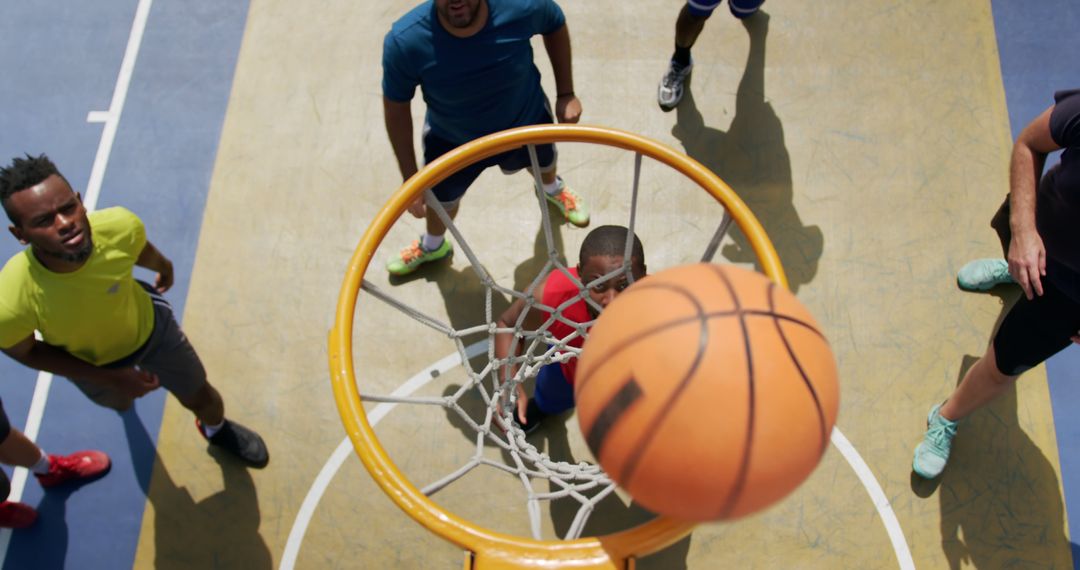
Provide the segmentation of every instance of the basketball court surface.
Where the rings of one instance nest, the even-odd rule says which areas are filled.
[[[816,317],[836,353],[841,385],[839,420],[821,465],[793,495],[767,511],[733,522],[702,525],[683,541],[639,562],[639,568],[1072,568],[1071,514],[1080,515],[1078,348],[1024,375],[1016,390],[963,423],[948,470],[932,484],[911,475],[911,456],[930,406],[945,397],[990,338],[991,329],[1017,291],[965,294],[955,286],[955,271],[969,260],[1001,253],[988,221],[1007,192],[1009,154],[1014,135],[1051,102],[1054,90],[1075,87],[1080,7],[1067,0],[918,2],[769,2],[744,25],[719,8],[694,47],[695,68],[688,93],[675,112],[660,112],[655,90],[672,48],[678,0],[564,0],[583,122],[641,134],[687,154],[718,174],[746,201],[773,240],[794,292]],[[11,3],[0,26],[0,159],[46,152],[91,206],[125,205],[144,219],[150,240],[175,262],[178,284],[167,294],[225,401],[228,415],[263,434],[272,457],[266,470],[250,470],[207,449],[188,412],[159,390],[124,415],[96,407],[68,383],[0,358],[3,403],[11,419],[53,454],[95,447],[111,454],[115,466],[105,478],[82,487],[48,493],[16,471],[13,493],[42,513],[35,528],[0,532],[3,568],[461,568],[463,552],[418,526],[380,491],[346,439],[330,388],[326,340],[347,263],[360,237],[401,181],[384,129],[380,86],[382,37],[413,0],[219,2],[162,0],[34,1]],[[487,272],[501,284],[521,291],[536,276],[552,247],[572,265],[586,230],[556,223],[548,245],[527,174],[504,176],[491,168],[469,192],[456,222]],[[452,342],[399,311],[369,297],[360,299],[354,354],[362,392],[444,398],[468,379]],[[710,197],[658,163],[645,161],[635,215],[650,272],[699,259],[723,212]],[[386,278],[381,261],[421,233],[423,224],[406,215],[390,231],[365,277],[383,292],[458,330],[485,324],[489,296],[464,254],[399,281]],[[446,476],[474,449],[475,431],[440,406],[372,404],[368,415],[392,459],[420,486]],[[631,210],[634,153],[572,143],[559,146],[560,173],[591,205],[594,225],[625,224]],[[470,474],[434,498],[463,517],[507,533],[529,534],[520,484],[488,471]],[[545,424],[530,441],[552,457],[575,463],[589,458],[573,415]],[[626,528],[649,517],[622,493],[606,498],[589,519],[586,536]],[[715,258],[747,266],[754,261],[745,239],[733,230]],[[554,504],[543,511],[542,532],[561,535],[575,514]],[[555,88],[540,40],[533,47],[548,96]],[[487,351],[482,334],[465,344],[480,367]],[[4,259],[19,250],[10,237],[0,242]],[[495,315],[510,301],[496,294],[489,299]],[[419,98],[412,107],[418,128],[424,108]]]

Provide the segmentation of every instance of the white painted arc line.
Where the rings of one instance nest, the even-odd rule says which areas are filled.
[[[869,467],[838,428],[834,428],[830,440],[852,468],[868,493],[876,510],[881,518],[892,544],[901,570],[914,570],[915,566],[905,537],[889,501]],[[287,540],[279,570],[293,570],[305,534],[315,510],[331,480],[344,462],[352,453],[351,441],[346,437],[335,450],[316,478],[302,504]],[[412,377],[394,392],[393,396],[407,396],[437,376],[431,373],[437,370],[440,375],[461,362],[458,353],[452,353]],[[376,406],[369,416],[369,422],[373,427],[398,404],[384,403]],[[466,347],[466,354],[471,359],[487,350],[487,341],[481,341]]]
[[[104,127],[83,199],[84,207],[90,211],[95,210],[123,108],[153,0],[140,0],[137,7],[110,106],[109,111],[90,111],[87,116],[87,121],[93,123],[104,122]],[[46,372],[39,372],[29,414],[24,432],[31,441],[36,441],[46,405],[53,375]],[[28,475],[27,469],[19,468],[14,471],[9,501],[20,501]],[[12,533],[11,529],[0,529],[0,568],[4,566]]]
[[[285,570],[293,570],[304,537],[316,508],[334,476],[354,450],[347,436],[335,450],[318,474],[302,504],[290,531],[279,568]],[[443,374],[462,363],[459,353],[454,352],[439,360],[413,376],[391,394],[400,397],[410,395],[439,375]],[[393,403],[380,403],[368,415],[368,422],[373,427],[399,404]],[[471,359],[487,351],[487,340],[474,343],[465,348],[466,356]]]
[[[888,499],[873,473],[854,447],[838,428],[834,428],[831,437],[831,442],[838,450],[853,469],[867,491],[885,527],[895,552],[899,566],[903,570],[914,570],[915,566],[905,536]]]

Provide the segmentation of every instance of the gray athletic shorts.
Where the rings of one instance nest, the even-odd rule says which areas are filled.
[[[126,368],[134,366],[157,375],[162,387],[181,399],[193,395],[207,383],[206,371],[197,354],[176,321],[171,307],[166,300],[148,285],[140,282],[152,298],[154,314],[154,324],[151,334],[142,346],[129,356],[101,366],[112,369]],[[114,391],[83,379],[69,378],[73,383],[94,402],[107,407],[125,399]]]

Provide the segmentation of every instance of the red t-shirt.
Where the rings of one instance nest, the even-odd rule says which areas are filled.
[[[560,270],[554,270],[549,275],[540,299],[544,305],[556,308],[568,300],[578,295],[580,291],[577,285],[572,281]],[[583,323],[592,320],[584,299],[581,299],[562,310],[562,316],[567,320],[578,323]],[[573,327],[560,321],[556,321],[547,329],[556,339],[563,339],[577,330]],[[561,364],[562,370],[567,381],[572,385],[574,383],[577,361],[576,356]],[[582,348],[585,338],[578,336],[566,344],[571,347]],[[577,268],[570,268],[569,272],[577,279],[578,273]]]

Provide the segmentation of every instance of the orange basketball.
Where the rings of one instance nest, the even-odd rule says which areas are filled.
[[[760,274],[730,266],[703,263],[672,268],[638,281],[612,301],[595,323],[584,346],[576,373],[575,394],[578,418],[587,442],[602,468],[642,506],[654,512],[683,520],[700,521],[735,518],[763,509],[789,494],[808,477],[825,451],[838,411],[837,367],[828,343],[808,311],[790,292]]]

